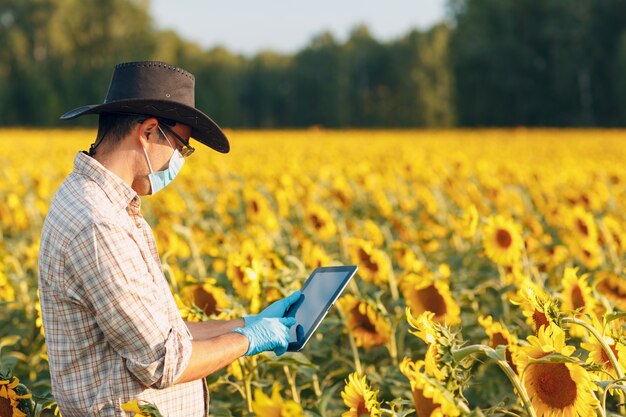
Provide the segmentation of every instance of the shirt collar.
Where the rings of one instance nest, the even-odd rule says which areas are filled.
[[[95,159],[82,152],[78,152],[74,160],[74,172],[85,176],[97,184],[104,192],[112,204],[125,208],[130,208],[134,211],[140,209],[140,199],[136,192],[126,183],[116,175],[107,169]]]

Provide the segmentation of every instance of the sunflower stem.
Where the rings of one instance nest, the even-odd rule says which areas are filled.
[[[353,358],[355,365],[355,369],[359,375],[363,375],[362,370],[360,358],[357,346],[351,331],[348,331],[348,333],[351,349],[353,354]]]
[[[399,299],[399,294],[397,282],[394,270],[393,269],[391,258],[385,253],[385,256],[388,262],[390,274],[389,275],[389,284],[391,295],[393,300],[396,301]]]
[[[494,360],[512,383],[526,410],[529,417],[537,417],[527,392],[525,388],[511,367],[505,359],[494,359],[496,358],[501,358],[497,351],[490,347],[485,345],[471,345],[453,351],[452,354],[455,361],[459,362],[469,356],[477,353],[481,353]]]
[[[598,341],[617,375],[617,379],[621,379],[625,377],[619,365],[618,361],[613,352],[610,346],[607,345],[606,342],[600,333],[591,325],[580,319],[569,317],[565,317],[561,321],[568,324],[576,324],[581,326],[588,330]],[[621,400],[620,411],[624,416],[626,407],[622,404],[626,401],[626,394],[625,396],[626,389],[622,388],[619,395]],[[602,410],[604,413],[605,407],[603,404]]]
[[[506,293],[502,293],[501,296],[502,304],[502,313],[506,323],[510,321],[510,308],[509,301],[508,297]],[[498,265],[498,269],[499,273],[501,288],[506,287],[506,274],[502,266]]]
[[[315,372],[312,377],[313,387],[315,393],[319,400],[321,398],[322,394],[321,388],[320,387],[319,378],[317,374],[317,372]]]
[[[591,325],[582,320],[575,318],[570,317],[562,318],[562,322],[570,324],[576,324],[581,326],[588,330],[598,341],[608,358],[612,366],[615,370],[617,375],[617,379],[624,378],[624,374],[619,365],[618,361],[613,352],[611,348],[606,343],[606,342],[600,333]]]
[[[300,404],[300,400],[295,381],[296,377],[290,371],[288,366],[284,365],[283,368],[285,374],[288,382],[290,386],[293,400],[299,404]]]
[[[362,376],[362,370],[360,358],[354,337],[351,330],[346,326],[349,341],[353,356],[355,366],[355,370]],[[337,310],[343,323],[346,323],[346,317],[339,305]]]
[[[247,366],[245,359],[241,359],[244,363],[242,365],[242,370],[244,373],[244,379],[243,377],[245,392],[245,398],[247,406],[248,412],[253,412],[252,403],[252,396],[251,383],[253,374]]]
[[[393,323],[391,327],[389,343],[387,344],[390,355],[395,366],[399,366],[398,357],[398,351],[396,338],[397,328],[397,324],[394,319],[392,321]]]

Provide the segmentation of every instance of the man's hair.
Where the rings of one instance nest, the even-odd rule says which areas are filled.
[[[95,154],[96,149],[106,137],[107,144],[114,145],[122,140],[131,130],[135,124],[141,122],[151,116],[146,116],[137,114],[115,113],[105,113],[99,113],[99,121],[97,137],[95,143],[91,145],[89,152],[90,155]]]

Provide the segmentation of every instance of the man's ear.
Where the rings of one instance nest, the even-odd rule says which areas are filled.
[[[149,140],[156,137],[157,134],[158,124],[157,118],[151,117],[138,125],[137,130],[137,140],[139,140],[144,147]]]

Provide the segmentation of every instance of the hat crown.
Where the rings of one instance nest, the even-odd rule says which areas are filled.
[[[193,75],[184,70],[160,61],[140,61],[122,63],[115,66],[107,94],[104,103],[112,103],[117,101],[136,100],[152,100],[169,101],[195,107],[195,79]]]

